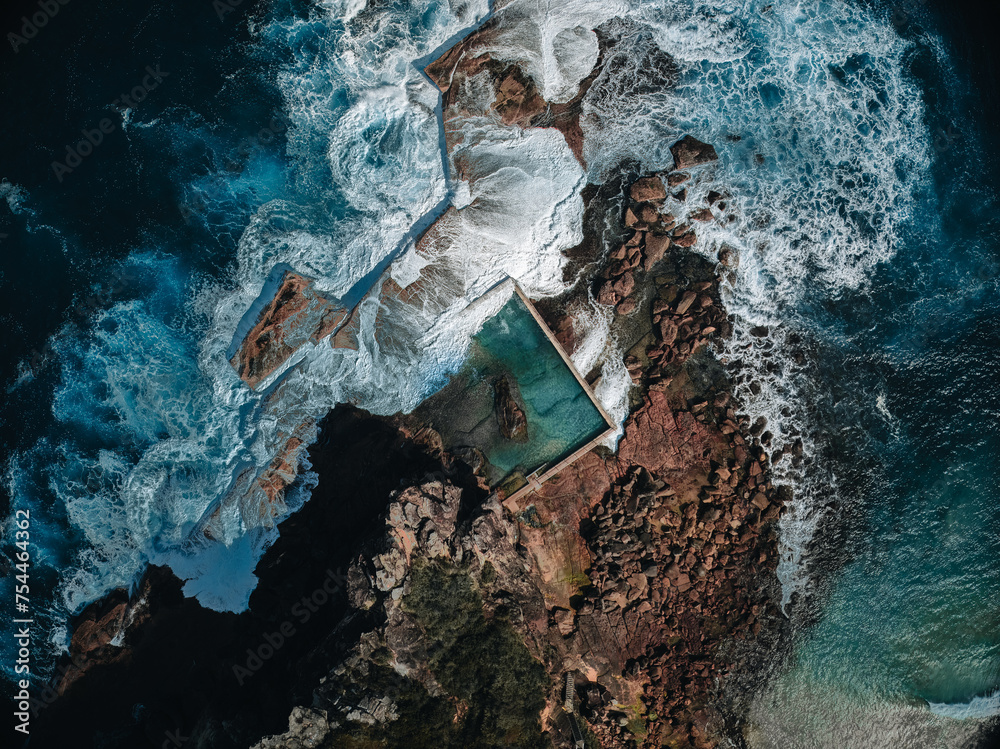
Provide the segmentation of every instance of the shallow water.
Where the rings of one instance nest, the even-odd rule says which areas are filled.
[[[495,485],[515,471],[525,476],[555,463],[608,430],[609,425],[522,301],[516,294],[474,336],[466,363],[450,384],[432,398],[432,404],[422,405],[448,445],[480,448],[490,464],[489,481]],[[523,441],[504,439],[500,434],[494,410],[494,385],[501,378],[507,378],[524,410],[527,423],[527,439]]]

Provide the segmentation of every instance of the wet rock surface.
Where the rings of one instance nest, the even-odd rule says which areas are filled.
[[[776,522],[791,493],[769,480],[769,457],[760,442],[763,432],[737,411],[726,376],[709,349],[713,339],[730,334],[731,326],[720,301],[716,265],[689,250],[696,240],[694,232],[683,226],[678,243],[670,233],[636,232],[607,258],[597,296],[629,258],[635,314],[650,316],[624,362],[640,395],[615,455],[595,450],[520,503],[530,506],[532,523],[526,522],[526,506],[509,507],[520,522],[522,543],[530,556],[551,614],[550,630],[558,633],[559,668],[574,673],[579,712],[600,747],[709,747],[740,732],[726,689],[730,681],[747,693],[743,654],[774,646],[783,626],[776,606]],[[625,223],[640,215],[634,200],[649,201],[651,183],[681,182],[672,173],[639,178],[628,189]],[[554,719],[551,726],[557,745],[571,746],[569,725]],[[719,266],[736,261],[730,253]],[[549,307],[554,327],[560,323]]]
[[[642,296],[648,285],[636,281],[654,270],[672,249],[690,249],[698,240],[692,222],[705,223],[717,219],[710,206],[686,205],[686,189],[669,195],[668,188],[687,182],[691,177],[686,173],[672,171],[643,176],[633,182],[626,192],[623,221],[626,230],[623,242],[609,253],[606,262],[594,282],[593,290],[595,299],[602,304],[614,307],[618,315],[630,315],[640,310]],[[673,146],[686,169],[708,163],[716,158],[712,147],[688,136]],[[698,299],[695,295],[677,307],[676,312],[681,315]]]
[[[97,746],[130,748],[164,745],[169,735],[186,737],[184,746],[245,749],[266,736],[285,732],[292,709],[301,704],[337,660],[337,649],[326,641],[331,632],[352,643],[358,635],[359,622],[351,616],[349,569],[365,538],[380,537],[391,493],[447,469],[470,498],[483,496],[466,468],[443,465],[419,435],[407,435],[387,420],[347,407],[339,407],[321,424],[319,441],[310,448],[309,461],[321,478],[310,502],[280,525],[280,537],[264,556],[254,572],[261,581],[251,598],[249,611],[239,615],[207,610],[181,592],[182,583],[165,568],[152,567],[126,606],[124,627],[118,627],[121,593],[86,610],[77,626],[71,653],[57,669],[50,692],[39,691],[38,718],[32,722],[31,747],[63,747],[75,745],[85,736]]]
[[[528,424],[523,408],[513,394],[510,383],[506,377],[501,377],[494,384],[494,407],[500,431],[504,438],[512,441],[525,442],[528,437]]]
[[[254,325],[247,333],[230,362],[242,380],[253,389],[276,371],[302,346],[309,342],[315,344],[335,331],[346,318],[349,311],[312,288],[313,280],[287,270],[283,275],[272,299],[263,306]]]
[[[714,161],[718,158],[715,148],[710,144],[702,142],[690,135],[686,136],[675,144],[670,149],[674,159],[674,169],[679,170],[684,170]]]

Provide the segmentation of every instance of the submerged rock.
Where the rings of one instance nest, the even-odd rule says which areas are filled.
[[[521,441],[527,441],[527,420],[523,410],[512,393],[509,381],[506,377],[502,377],[494,384],[495,396],[495,410],[501,434],[508,440]]]

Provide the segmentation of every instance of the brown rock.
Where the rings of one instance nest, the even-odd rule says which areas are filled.
[[[648,272],[652,269],[654,265],[664,257],[670,246],[671,241],[669,237],[665,235],[659,235],[649,234],[646,239],[646,245],[643,263],[643,269]]]
[[[651,389],[646,398],[645,405],[625,422],[625,432],[620,442],[619,457],[630,464],[641,466],[653,474],[662,475],[666,472],[677,470],[703,470],[706,475],[709,470],[705,453],[710,446],[712,437],[706,426],[696,421],[693,415],[685,411],[674,412],[665,393]]]
[[[287,440],[282,450],[271,462],[258,478],[256,483],[264,493],[272,505],[276,504],[282,498],[284,491],[297,477],[300,449],[304,443],[301,438],[294,436]]]
[[[359,350],[360,318],[355,307],[341,327],[330,339],[332,347],[336,349]]]
[[[571,635],[575,629],[575,616],[573,612],[563,609],[556,609],[553,613],[553,618],[558,630],[563,637],[567,637]]]
[[[643,203],[637,208],[639,220],[647,225],[657,223],[660,219],[660,215],[656,206],[650,203]]]
[[[684,293],[676,308],[676,313],[679,315],[683,315],[691,306],[698,297],[697,293],[689,290]]]
[[[683,248],[688,248],[692,246],[696,243],[696,234],[692,231],[688,231],[688,232],[672,237],[671,241],[673,245]]]
[[[627,297],[631,294],[635,287],[635,282],[633,274],[629,271],[627,271],[616,281],[614,282],[613,291],[621,297]]]
[[[674,187],[688,180],[690,176],[686,173],[680,172],[671,172],[667,178],[668,186]]]
[[[254,388],[279,368],[302,346],[308,342],[317,343],[337,329],[347,316],[348,310],[312,289],[313,280],[287,270],[282,277],[273,297],[261,309],[254,325],[246,335],[230,362],[242,380]]]
[[[682,170],[697,166],[717,160],[718,156],[713,146],[698,140],[689,134],[669,148],[673,156],[675,169]]]
[[[662,318],[659,324],[660,336],[665,346],[672,346],[676,340],[678,332],[678,326],[670,318]]]
[[[501,434],[507,439],[520,442],[526,441],[528,436],[526,417],[523,410],[516,400],[511,390],[510,383],[506,377],[502,377],[494,384],[495,396],[495,410]]]
[[[617,312],[622,315],[627,315],[633,313],[638,307],[636,302],[632,297],[628,297],[621,300],[617,306]]]
[[[706,208],[693,212],[689,217],[693,220],[701,222],[708,222],[713,220],[714,216],[711,210]]]
[[[614,289],[614,282],[609,280],[601,284],[597,296],[597,301],[602,304],[609,306],[613,306],[617,303],[619,298]]]
[[[655,176],[640,178],[632,186],[630,192],[632,200],[641,203],[647,202],[662,203],[666,198],[666,190],[660,178]]]

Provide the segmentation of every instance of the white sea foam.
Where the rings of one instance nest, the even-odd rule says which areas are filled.
[[[910,747],[965,747],[973,745],[978,729],[977,721],[963,720],[963,715],[947,715],[907,701],[887,699],[877,694],[850,695],[833,688],[823,689],[815,686],[795,685],[793,691],[768,695],[753,707],[746,735],[749,745],[761,749],[785,749],[789,747],[808,746],[817,749],[868,749],[873,746]]]
[[[618,431],[607,439],[606,446],[613,449],[623,432],[622,426],[629,413],[628,395],[633,383],[624,363],[621,347],[611,334],[611,323],[615,312],[607,306],[599,304],[589,296],[587,302],[567,311],[572,316],[574,335],[577,342],[571,358],[577,370],[585,376],[596,367],[600,367],[600,377],[594,388],[594,395],[619,427]]]
[[[497,31],[494,43],[485,47],[495,59],[517,62],[535,82],[546,101],[557,103],[567,102],[577,94],[580,82],[592,71],[598,59],[599,49],[595,28],[608,19],[628,12],[628,5],[620,0],[572,0],[557,2],[538,2],[534,0],[514,0],[497,13]]]
[[[294,163],[284,195],[261,206],[240,239],[231,283],[194,289],[193,315],[206,322],[193,352],[184,328],[165,324],[146,299],[107,311],[92,343],[64,353],[94,378],[64,390],[56,405],[59,419],[85,418],[124,449],[106,452],[62,446],[51,484],[90,547],[63,588],[72,611],[117,585],[128,584],[147,561],[169,562],[206,606],[241,609],[252,587],[252,562],[273,539],[273,519],[232,498],[285,447],[288,437],[344,401],[381,413],[410,409],[460,366],[471,336],[490,312],[468,304],[509,274],[533,297],[565,291],[563,251],[581,241],[583,171],[558,131],[507,128],[488,117],[470,117],[455,126],[453,205],[428,237],[414,246],[413,226],[449,196],[434,90],[413,64],[486,15],[486,0],[449,6],[425,1],[397,7],[326,1],[311,16],[280,21],[260,30],[262,42],[288,48],[291,61],[277,76],[289,112],[288,155]],[[496,56],[521,62],[550,102],[568,101],[597,58],[596,25],[621,43],[584,102],[585,153],[590,180],[599,181],[626,157],[651,170],[670,166],[668,144],[685,131],[720,145],[721,162],[694,181],[688,202],[697,204],[711,186],[728,191],[733,222],[702,229],[701,249],[708,253],[725,243],[739,250],[740,264],[725,288],[737,333],[722,355],[744,361],[750,374],[737,387],[749,413],[766,415],[777,444],[804,430],[802,413],[780,411],[802,394],[795,366],[782,353],[782,341],[798,322],[789,313],[804,294],[856,286],[893,251],[896,227],[908,212],[910,184],[895,173],[918,174],[927,162],[927,140],[920,129],[919,98],[900,73],[904,47],[892,31],[845,2],[814,10],[802,5],[763,6],[579,2],[511,3],[499,12]],[[379,283],[359,305],[360,348],[357,352],[323,346],[303,350],[301,364],[260,395],[241,384],[225,357],[235,331],[274,267],[283,263],[315,279],[316,288],[341,297],[395,256],[382,278],[423,287],[415,302],[378,298]],[[630,381],[600,312],[582,310],[586,331],[575,357],[580,368],[603,367],[597,395],[616,418],[624,418]],[[806,495],[783,520],[781,575],[788,592],[800,584],[798,556],[816,522]],[[100,412],[79,412],[87,386],[100,393]],[[752,338],[746,331],[760,323],[773,327],[770,339]],[[217,540],[210,544],[190,540],[194,529]],[[274,185],[273,169],[260,169],[259,176]],[[663,85],[676,73],[678,89]]]
[[[988,695],[978,696],[966,703],[941,703],[929,702],[928,705],[931,711],[937,715],[958,720],[966,720],[973,719],[980,720],[1000,715],[1000,689]]]
[[[65,375],[54,405],[56,418],[91,435],[100,446],[69,441],[55,446],[40,444],[25,465],[46,465],[49,487],[87,546],[62,583],[63,602],[72,612],[117,586],[132,584],[146,562],[169,563],[187,582],[185,589],[210,607],[237,610],[244,607],[254,584],[252,571],[256,558],[273,539],[274,516],[252,515],[255,490],[247,479],[262,471],[296,433],[310,441],[309,426],[338,402],[365,403],[384,413],[414,402],[435,375],[426,371],[392,395],[411,367],[386,361],[374,368],[366,351],[348,355],[325,346],[306,350],[302,365],[266,393],[254,394],[239,381],[225,357],[235,331],[273,268],[283,263],[316,279],[316,288],[340,296],[394,252],[416,220],[447,195],[434,88],[412,64],[488,12],[485,0],[448,7],[429,2],[374,11],[358,3],[329,4],[310,18],[279,22],[260,30],[263,42],[289,46],[294,61],[278,75],[290,113],[289,154],[296,163],[285,198],[262,205],[239,241],[232,283],[180,290],[167,283],[175,271],[163,258],[135,256],[131,262],[162,274],[163,298],[140,298],[97,313],[89,340],[68,330],[54,342]],[[11,468],[7,486],[30,504],[31,478]],[[273,169],[245,170],[240,179],[274,183]],[[284,500],[288,511],[308,495],[309,480]],[[233,180],[223,177],[203,190],[233,194]],[[162,308],[192,295],[191,310],[181,315]],[[3,196],[15,209],[21,205],[21,192],[5,185]],[[232,500],[238,489],[247,489],[247,501]],[[345,200],[354,213],[337,214]],[[322,38],[335,38],[335,44],[312,44]],[[215,542],[193,541],[208,532]],[[374,324],[366,309],[362,321]],[[192,346],[192,330],[201,338]]]
[[[359,214],[317,228],[315,212],[276,200],[260,209],[239,243],[236,290],[205,289],[196,306],[211,318],[209,331],[200,344],[199,370],[210,385],[211,402],[201,406],[199,424],[220,442],[212,457],[218,485],[195,482],[203,497],[225,497],[211,509],[190,501],[187,491],[165,491],[166,482],[183,487],[164,466],[186,467],[185,476],[201,476],[193,454],[156,454],[169,448],[163,442],[144,456],[125,485],[129,505],[144,509],[132,524],[162,523],[149,534],[164,551],[146,550],[145,556],[168,562],[187,582],[186,589],[212,608],[243,607],[254,580],[246,571],[273,538],[267,524],[255,521],[253,476],[280,451],[288,435],[345,401],[379,414],[411,409],[462,364],[472,335],[498,310],[470,303],[508,275],[517,279],[531,296],[553,295],[565,291],[563,251],[581,241],[583,171],[559,132],[505,127],[488,118],[467,123],[453,158],[464,163],[460,201],[417,246],[404,241],[408,228],[447,194],[432,89],[413,69],[410,61],[457,31],[453,19],[419,38],[399,34],[399,25],[363,11],[354,17],[337,53],[288,70],[283,79],[291,109],[290,151],[303,161],[301,178],[314,190],[328,179],[314,167],[322,145],[329,183]],[[423,283],[414,303],[379,298],[380,281],[359,305],[359,351],[306,346],[300,353],[303,360],[258,401],[237,379],[222,354],[272,268],[285,264],[316,279],[316,287],[342,297],[403,242],[400,255],[382,276],[400,284]],[[182,541],[194,526],[216,540],[209,544]],[[343,92],[329,90],[330,68],[338,71]],[[316,19],[296,22],[283,33],[297,35]],[[331,106],[341,96],[347,107]]]

